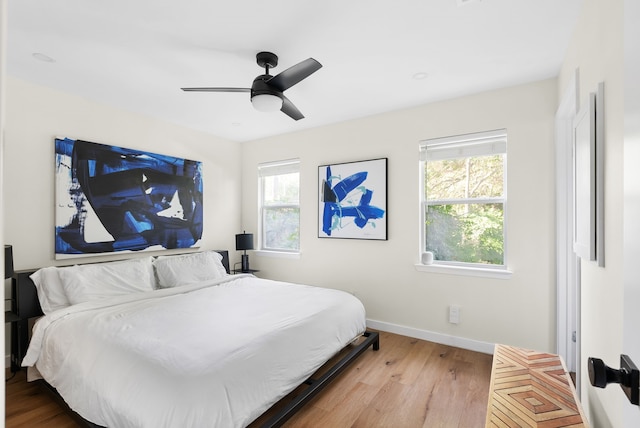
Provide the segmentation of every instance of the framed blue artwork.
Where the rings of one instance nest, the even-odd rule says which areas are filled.
[[[319,191],[318,236],[322,238],[340,238],[382,240],[387,240],[387,158],[319,166]]]
[[[142,251],[197,247],[202,236],[203,226],[203,187],[201,162],[136,150],[66,138],[56,138],[55,143],[56,204],[55,213],[55,253],[57,259],[72,257],[113,253],[127,251]]]

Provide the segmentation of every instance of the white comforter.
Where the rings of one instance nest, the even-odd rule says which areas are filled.
[[[237,275],[207,283],[116,297],[78,304],[43,317],[37,323],[23,366],[36,366],[42,377],[55,387],[72,409],[91,422],[107,427],[241,427],[247,425],[307,378],[326,361],[365,330],[365,313],[361,302],[348,293],[335,290],[265,280],[246,275]]]

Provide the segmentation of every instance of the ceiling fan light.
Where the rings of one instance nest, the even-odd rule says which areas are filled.
[[[275,95],[269,94],[260,94],[252,97],[251,101],[255,109],[262,112],[269,112],[278,111],[282,108],[283,100],[279,97]]]

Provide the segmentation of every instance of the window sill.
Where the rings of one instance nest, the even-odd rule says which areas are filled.
[[[261,250],[257,250],[252,252],[259,257],[282,258],[287,259],[300,259],[300,252],[289,252],[273,251]]]
[[[511,271],[504,269],[496,269],[475,267],[455,266],[440,264],[425,265],[423,264],[414,264],[416,271],[425,272],[436,273],[454,275],[480,277],[499,279],[509,279],[512,275]]]

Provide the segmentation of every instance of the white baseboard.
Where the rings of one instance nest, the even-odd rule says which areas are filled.
[[[375,320],[367,319],[367,326],[373,329],[411,337],[428,341],[469,350],[493,355],[495,344],[464,338],[413,328]]]

